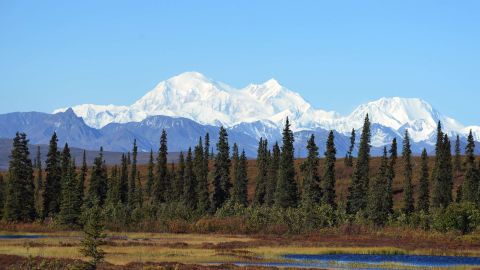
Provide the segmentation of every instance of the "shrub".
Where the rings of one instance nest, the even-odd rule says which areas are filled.
[[[475,204],[469,203],[453,203],[445,209],[438,209],[434,210],[433,215],[433,229],[443,232],[450,231],[457,231],[463,234],[469,233],[475,229],[480,226],[480,210],[476,208]]]

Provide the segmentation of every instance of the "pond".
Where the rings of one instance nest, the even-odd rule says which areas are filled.
[[[239,264],[237,265],[256,265],[261,266],[284,267],[317,268],[357,269],[401,269],[406,267],[423,269],[428,268],[447,268],[461,266],[480,266],[480,257],[442,256],[405,255],[374,255],[352,254],[335,254],[313,255],[291,254],[283,256],[289,262],[271,262]]]
[[[10,235],[0,235],[0,240],[3,239],[36,239],[45,238],[48,236],[42,235],[12,235],[8,234]]]
[[[374,255],[352,254],[336,254],[314,255],[292,255],[285,255],[284,258],[295,261],[306,263],[328,263],[332,262],[336,264],[349,264],[354,263],[378,265],[389,263],[407,266],[428,267],[451,267],[467,265],[468,266],[480,266],[480,257],[443,256],[408,255]]]

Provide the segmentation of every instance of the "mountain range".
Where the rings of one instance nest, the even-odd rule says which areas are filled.
[[[421,99],[396,97],[384,98],[361,105],[348,115],[343,116],[338,113],[315,108],[295,92],[283,86],[276,79],[271,79],[261,84],[250,84],[243,88],[237,89],[224,83],[215,81],[197,72],[186,72],[161,82],[153,89],[130,106],[100,105],[86,104],[55,110],[52,114],[36,112],[17,112],[0,115],[0,138],[12,138],[16,131],[25,131],[33,144],[47,144],[52,133],[56,130],[61,144],[68,142],[70,146],[97,151],[101,145],[105,150],[123,152],[131,150],[133,140],[137,139],[140,151],[148,151],[158,149],[161,130],[166,129],[169,138],[168,145],[170,152],[184,151],[198,143],[199,137],[209,132],[213,146],[218,136],[219,127],[223,126],[227,129],[231,143],[236,142],[246,150],[248,156],[254,157],[259,138],[263,137],[272,142],[281,140],[281,133],[286,117],[290,119],[295,137],[296,156],[300,157],[306,155],[305,144],[311,133],[315,134],[322,154],[324,150],[324,143],[329,130],[334,130],[338,156],[344,156],[348,148],[351,129],[355,127],[358,136],[366,114],[368,114],[372,123],[372,151],[374,155],[381,153],[383,146],[390,144],[392,139],[396,137],[400,142],[406,129],[411,136],[413,152],[418,154],[425,147],[431,152],[434,146],[437,122],[441,121],[445,132],[452,136],[460,135],[463,145],[469,130],[473,131],[476,140],[480,139],[480,126],[465,126],[450,117],[445,116]]]

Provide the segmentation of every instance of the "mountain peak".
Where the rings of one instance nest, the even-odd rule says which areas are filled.
[[[171,79],[182,80],[195,80],[210,81],[206,76],[199,72],[193,71],[187,71],[189,72],[184,72],[171,78],[170,81]]]
[[[356,108],[349,117],[352,120],[361,120],[368,113],[372,122],[379,123],[391,128],[398,129],[407,123],[412,123],[418,120],[423,120],[434,126],[437,121],[439,120],[440,116],[428,103],[418,98],[383,97],[377,100],[363,104]]]
[[[409,130],[414,141],[427,140],[434,134],[438,120],[442,121],[445,132],[460,132],[464,127],[453,119],[441,115],[426,102],[418,98],[384,97],[358,106],[350,115],[342,117],[334,112],[327,112],[313,107],[297,93],[281,85],[277,80],[273,78],[259,84],[251,84],[242,89],[237,89],[223,83],[215,81],[196,71],[189,71],[170,78],[161,82],[149,92],[130,106],[96,105],[89,104],[79,105],[72,108],[74,113],[83,119],[91,127],[100,128],[110,123],[140,122],[148,117],[160,115],[174,117],[183,117],[201,124],[232,127],[240,123],[252,123],[258,121],[269,121],[279,127],[283,126],[284,121],[287,116],[292,120],[292,130],[310,130],[316,128],[332,129],[340,132],[349,133],[352,128],[361,128],[365,115],[369,114],[371,122],[393,129],[400,138],[405,129]],[[66,108],[56,111],[66,111]],[[67,113],[72,113],[70,108]]]
[[[282,87],[282,86],[276,79],[272,78],[266,81],[261,85],[263,85],[270,88],[278,88]]]

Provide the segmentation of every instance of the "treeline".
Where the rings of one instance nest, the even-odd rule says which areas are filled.
[[[450,139],[442,130],[440,121],[438,125],[434,167],[430,171],[426,149],[421,154],[419,187],[416,195],[413,186],[413,164],[409,133],[405,130],[400,157],[395,138],[389,148],[385,147],[378,171],[370,173],[370,120],[366,115],[355,160],[352,155],[355,145],[355,129],[351,133],[350,147],[345,158],[345,165],[354,168],[346,201],[337,199],[335,163],[337,154],[332,130],[327,137],[324,167],[319,169],[319,149],[312,134],[306,145],[309,154],[300,165],[302,180],[294,167],[294,137],[287,117],[281,144],[275,142],[271,148],[265,138],[259,140],[256,175],[248,175],[246,154],[234,144],[231,151],[226,130],[221,126],[215,154],[210,151],[209,133],[202,137],[194,148],[180,154],[178,163],[168,164],[167,132],[162,132],[157,157],[151,150],[146,175],[142,175],[137,167],[137,146],[134,140],[132,152],[122,156],[120,164],[107,168],[103,159],[102,148],[89,169],[83,155],[82,167],[76,168],[67,143],[60,153],[56,133],[52,135],[44,169],[38,151],[33,163],[30,157],[26,135],[18,132],[15,137],[6,179],[0,178],[0,217],[7,222],[29,222],[37,220],[71,228],[83,226],[82,213],[94,206],[100,207],[110,229],[131,229],[209,232],[213,231],[250,232],[307,232],[323,227],[353,223],[373,226],[402,225],[441,230],[458,230],[464,233],[472,231],[480,225],[480,170],[474,154],[474,139],[470,131],[465,152],[465,158],[461,157],[460,143],[457,135],[453,157]],[[402,208],[393,208],[393,181],[397,173],[395,169],[398,158],[403,160],[403,189]],[[455,191],[453,184],[454,174],[464,172],[464,183]],[[247,189],[249,178],[255,178],[255,191],[250,201]]]

